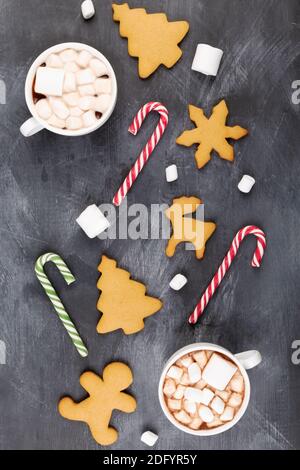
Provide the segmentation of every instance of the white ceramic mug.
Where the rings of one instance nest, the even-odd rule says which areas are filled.
[[[246,369],[250,369],[258,365],[262,360],[261,355],[258,351],[254,350],[241,353],[235,355],[223,347],[214,344],[206,343],[195,343],[182,348],[172,355],[165,365],[159,382],[158,392],[160,405],[164,413],[171,423],[179,429],[187,433],[197,436],[212,436],[223,432],[234,426],[241,418],[247,409],[250,397],[250,381]],[[229,422],[216,428],[201,430],[193,430],[179,423],[173,416],[168,409],[165,400],[163,392],[163,386],[168,369],[181,357],[192,352],[198,351],[201,350],[209,350],[219,352],[237,365],[243,377],[245,386],[244,397],[243,403],[233,419]]]
[[[114,71],[110,63],[103,54],[94,48],[85,44],[72,42],[55,45],[49,48],[37,57],[31,66],[28,72],[25,84],[25,96],[26,102],[32,117],[25,121],[20,128],[21,133],[26,137],[32,136],[41,130],[45,128],[54,133],[67,136],[81,136],[92,132],[101,127],[110,117],[115,107],[117,98],[117,83]],[[37,68],[46,61],[46,58],[52,53],[58,53],[69,48],[80,50],[86,50],[103,62],[107,67],[112,83],[112,100],[110,106],[101,117],[94,126],[77,130],[60,129],[50,125],[39,117],[35,109],[33,101],[33,83]]]

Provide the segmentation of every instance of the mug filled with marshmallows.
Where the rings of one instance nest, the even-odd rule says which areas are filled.
[[[71,42],[57,45],[48,49],[38,56],[30,68],[25,83],[25,97],[27,105],[32,115],[20,128],[21,133],[27,137],[32,135],[45,128],[55,133],[68,136],[78,136],[87,134],[101,127],[110,117],[115,107],[117,96],[117,83],[114,71],[106,57],[93,47],[80,43]]]
[[[171,423],[184,432],[199,436],[209,436],[221,433],[231,428],[241,419],[247,408],[250,397],[250,382],[246,369],[250,369],[261,363],[261,354],[257,351],[248,351],[234,355],[223,347],[208,343],[195,343],[179,350],[167,361],[160,379],[158,392],[160,404],[164,413]]]

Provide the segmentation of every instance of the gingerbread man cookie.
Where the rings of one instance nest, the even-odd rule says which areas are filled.
[[[171,207],[166,212],[166,216],[171,222],[173,230],[172,236],[168,242],[166,249],[166,256],[171,257],[174,255],[177,245],[184,242],[191,243],[194,245],[197,260],[198,259],[202,259],[204,255],[206,243],[215,231],[216,227],[216,223],[198,220],[191,217],[186,217],[184,215],[193,214],[202,203],[202,200],[196,197],[182,197],[174,199]]]
[[[141,283],[131,279],[128,271],[117,267],[117,262],[104,255],[98,268],[102,274],[97,284],[98,289],[102,291],[96,307],[103,314],[97,326],[98,333],[107,333],[121,328],[125,334],[132,334],[144,329],[144,318],[152,315],[161,309],[162,303],[159,299],[146,295],[146,287]]]
[[[205,166],[211,158],[211,152],[214,150],[219,154],[220,158],[230,161],[234,161],[234,149],[227,141],[229,138],[237,140],[248,134],[247,130],[239,126],[230,127],[225,125],[228,114],[228,109],[225,100],[221,100],[214,108],[211,117],[208,119],[204,114],[203,109],[190,105],[189,108],[190,119],[195,123],[196,127],[195,129],[185,131],[177,138],[176,143],[188,147],[196,143],[200,144],[195,154],[195,158],[199,169]]]
[[[80,383],[90,396],[79,403],[75,403],[72,398],[68,397],[61,399],[58,405],[59,413],[66,419],[85,422],[89,427],[94,438],[100,445],[112,445],[118,438],[118,434],[117,430],[109,426],[113,410],[118,410],[127,413],[133,413],[136,409],[136,400],[131,396],[123,391],[131,385],[133,381],[133,377],[131,369],[126,365],[120,362],[113,362],[106,366],[103,371],[103,379],[94,373],[89,371],[82,374],[80,378]]]
[[[164,65],[168,68],[172,68],[180,58],[182,54],[181,50],[178,46],[189,30],[189,24],[185,21],[178,21],[170,22],[164,13],[148,14],[145,9],[141,8],[130,9],[127,3],[123,4],[113,4],[113,17],[114,21],[120,22],[120,36],[128,38],[128,52],[130,56],[137,57],[139,61],[138,67],[140,78],[148,78],[160,65]]]

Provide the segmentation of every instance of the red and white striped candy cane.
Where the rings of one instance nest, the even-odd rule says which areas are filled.
[[[266,237],[263,231],[255,226],[251,225],[243,228],[238,231],[227,254],[223,260],[212,280],[206,289],[197,305],[188,320],[190,324],[195,324],[205,309],[224,277],[237,253],[241,243],[247,235],[255,235],[257,239],[257,246],[252,259],[251,265],[256,268],[260,267],[261,262],[266,246]]]
[[[164,133],[168,123],[168,111],[165,106],[158,102],[149,102],[142,106],[134,118],[128,130],[134,135],[136,135],[146,117],[150,112],[155,111],[160,114],[160,119],[158,125],[138,157],[134,165],[131,169],[124,181],[116,193],[113,199],[113,205],[119,206],[127,194],[139,174],[142,170],[148,159]]]

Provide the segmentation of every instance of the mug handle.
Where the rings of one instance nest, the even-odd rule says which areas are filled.
[[[25,137],[29,137],[37,133],[43,129],[44,129],[44,126],[37,121],[34,117],[31,117],[21,125],[20,130],[21,134]]]
[[[241,353],[235,354],[235,356],[245,369],[251,369],[255,367],[262,362],[262,357],[259,351],[255,350],[249,350],[251,351],[246,351]]]

